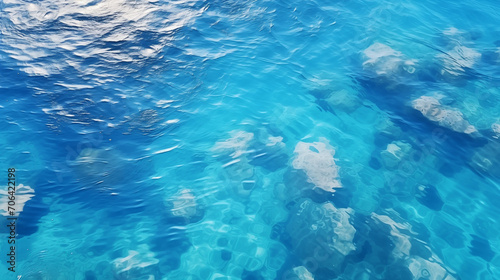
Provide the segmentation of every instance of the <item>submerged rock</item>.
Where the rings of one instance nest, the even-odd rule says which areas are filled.
[[[212,148],[213,155],[222,163],[221,169],[224,171],[219,173],[222,179],[228,182],[225,189],[233,192],[242,197],[248,197],[256,187],[262,184],[258,171],[260,167],[269,171],[274,172],[286,167],[289,159],[282,136],[274,136],[276,132],[269,128],[261,128],[253,132],[241,131],[231,131],[231,138],[217,142]]]
[[[315,203],[308,199],[298,202],[291,211],[290,218],[286,226],[286,231],[290,237],[290,242],[294,251],[303,262],[315,270],[319,269],[331,271],[334,275],[340,273],[340,265],[344,260],[347,255],[355,249],[353,241],[356,230],[351,223],[351,217],[353,210],[349,208],[345,208],[339,209],[329,202],[321,204]],[[309,271],[315,274],[315,271]]]
[[[392,250],[392,256],[396,259],[404,258],[405,256],[409,256],[411,247],[410,237],[402,232],[402,231],[410,227],[408,224],[403,222],[397,222],[387,215],[380,215],[372,212],[371,216],[374,223],[372,226],[376,232],[374,232],[370,237],[379,236],[375,240],[378,246],[373,247],[378,247],[385,253],[388,248],[384,248],[381,246],[389,246]],[[388,242],[393,244],[391,245],[387,244]],[[388,232],[384,231],[388,230]]]
[[[401,161],[408,157],[412,147],[410,144],[399,141],[393,141],[392,143],[388,144],[386,150],[381,152],[380,156],[385,167],[389,169],[394,169],[399,165]]]
[[[189,189],[182,189],[176,193],[173,197],[168,200],[166,204],[170,209],[171,214],[176,217],[180,217],[185,219],[188,223],[194,219],[200,218],[203,215],[202,210],[198,205],[195,197]]]
[[[232,131],[229,139],[217,142],[212,149],[212,151],[216,157],[218,157],[222,164],[223,172],[219,173],[222,179],[228,182],[226,190],[233,192],[239,196],[246,197],[250,195],[256,184],[255,171],[255,167],[251,164],[248,156],[251,144],[254,139],[254,133],[243,131]]]
[[[481,59],[481,54],[474,50],[470,48],[463,46],[455,46],[452,50],[444,54],[440,54],[437,56],[443,60],[443,69],[441,72],[442,74],[446,74],[454,76],[458,76],[464,74],[466,70],[471,68]]]
[[[257,184],[257,178],[255,174],[255,167],[249,163],[247,157],[241,157],[223,166],[224,173],[222,174],[225,178],[224,179],[228,182],[228,186],[227,190],[231,191],[235,194],[241,197],[248,197],[256,186]]]
[[[455,109],[442,105],[438,99],[434,97],[430,96],[422,96],[412,101],[412,107],[417,110],[421,112],[423,116],[432,121],[437,123],[441,126],[452,130],[460,133],[471,134],[477,133],[477,129],[464,119],[463,114],[459,111]]]
[[[455,46],[465,42],[470,42],[475,40],[481,37],[481,33],[476,30],[464,31],[466,30],[460,30],[455,27],[451,27],[444,30],[443,31],[440,35],[440,43],[446,47]]]
[[[422,254],[423,251],[427,251],[424,256],[412,254],[417,250],[412,250],[413,245],[411,241],[416,240],[409,235],[413,230],[411,225],[405,221],[399,222],[395,221],[390,217],[386,215],[380,215],[373,213],[371,221],[375,223],[371,226],[377,228],[376,234],[382,236],[386,236],[391,244],[387,244],[387,240],[381,239],[374,247],[374,255],[370,256],[378,260],[381,256],[387,252],[387,246],[392,249],[391,255],[393,259],[391,262],[399,267],[403,266],[408,268],[412,275],[412,279],[452,280],[457,279],[452,275],[455,273],[446,267],[435,253],[433,253],[427,245],[423,245],[418,251]],[[389,232],[386,234],[387,228]],[[405,268],[405,273],[408,273]]]
[[[414,257],[407,260],[408,266],[415,280],[416,279],[443,280],[452,280],[457,279],[451,275],[441,264],[427,260],[417,256]]]
[[[228,154],[232,158],[238,158],[246,153],[251,141],[254,139],[254,133],[243,131],[231,131],[231,138],[226,140],[217,142],[212,149],[213,153],[217,155],[224,154]]]
[[[156,280],[160,279],[159,275],[159,271],[157,266],[159,262],[154,253],[150,251],[148,245],[141,245],[135,250],[129,250],[127,256],[122,258],[118,258],[113,261],[114,269],[115,279],[123,279],[152,280]]]
[[[405,60],[402,53],[393,49],[385,44],[379,43],[374,43],[366,49],[363,52],[365,60],[363,63],[363,68],[367,70],[373,71],[376,75],[381,76],[388,76],[400,73],[400,72],[404,71],[408,73],[413,73],[415,70],[414,66],[415,62],[412,60]]]
[[[494,123],[491,127],[493,131],[496,135],[495,134],[495,138],[499,138],[500,136],[500,123]]]
[[[281,279],[286,280],[314,280],[314,276],[312,274],[306,267],[302,266],[297,266],[299,267],[295,267],[291,270],[287,270]]]
[[[337,91],[332,92],[329,97],[324,100],[329,109],[334,112],[338,110],[343,111],[347,113],[351,113],[361,106],[362,102],[355,91],[349,91],[345,89],[342,89]]]
[[[293,168],[302,170],[306,173],[308,178],[307,181],[314,184],[314,188],[319,188],[329,192],[335,192],[335,188],[342,188],[338,173],[339,169],[335,163],[334,155],[336,151],[329,144],[325,138],[321,138],[319,142],[310,143],[300,142],[296,145],[294,152],[296,155],[292,163]]]

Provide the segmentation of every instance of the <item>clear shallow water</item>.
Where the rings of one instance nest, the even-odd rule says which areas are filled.
[[[0,66],[2,168],[16,167],[17,183],[27,186],[19,191],[18,201],[26,200],[18,221],[16,274],[9,273],[3,258],[0,267],[1,279],[119,279],[342,279],[496,279],[500,278],[499,236],[500,80],[500,6],[494,1],[443,3],[439,2],[217,1],[155,1],[136,3],[121,1],[82,1],[71,4],[61,1],[2,1],[1,5]],[[2,256],[8,233],[2,226]]]

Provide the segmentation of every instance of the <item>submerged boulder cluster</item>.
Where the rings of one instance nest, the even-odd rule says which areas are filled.
[[[471,104],[465,104],[472,102],[485,103],[483,95],[492,96],[481,84],[467,86],[467,81],[477,76],[473,70],[481,62],[482,54],[473,49],[468,39],[471,35],[454,28],[450,28],[444,31],[441,37],[444,50],[434,57],[411,59],[406,58],[404,54],[382,43],[375,43],[364,50],[361,56],[363,60],[362,64],[365,78],[386,91],[393,93],[391,100],[381,100],[385,102],[391,102],[393,98],[401,101],[400,105],[410,104],[413,109],[417,110],[426,118],[440,126],[461,133],[474,135],[478,134],[478,127],[482,127],[484,121],[478,110],[474,108],[475,104],[470,108]],[[449,92],[449,86],[444,86],[442,93],[430,95],[412,84],[418,84],[418,78],[430,79],[432,84],[446,82],[458,88],[457,93]],[[442,102],[442,99],[451,99],[457,106],[452,107],[448,104]],[[418,66],[427,63],[431,66],[427,69]],[[472,91],[466,96],[461,94],[463,90]],[[409,82],[403,82],[402,78],[407,78]],[[435,63],[436,56],[439,60],[439,64]],[[488,98],[491,102],[495,103],[494,99]],[[492,129],[495,130],[495,124],[492,124]],[[496,104],[487,104],[491,107]],[[417,74],[412,76],[407,74]]]
[[[374,150],[364,166],[352,164],[347,160],[340,161],[331,136],[325,137],[312,133],[292,144],[281,131],[266,128],[231,131],[227,138],[218,141],[209,149],[210,173],[215,175],[209,182],[213,191],[199,195],[196,189],[183,187],[178,191],[167,196],[165,204],[170,216],[182,219],[191,247],[181,255],[180,265],[167,272],[168,279],[274,279],[278,277],[303,280],[343,278],[348,279],[418,279],[451,280],[457,279],[456,273],[441,260],[443,253],[430,245],[432,236],[423,224],[446,210],[444,196],[438,185],[430,184],[417,165],[433,163],[436,157],[414,152],[423,144],[405,135],[409,128],[396,125],[396,121],[388,120],[374,141],[378,147]],[[447,96],[424,93],[401,93],[404,109],[398,111],[412,116],[430,126],[444,128],[473,139],[484,136],[455,103],[442,100]],[[373,77],[380,77],[386,83],[395,75],[413,75],[417,69],[416,60],[406,58],[401,52],[381,43],[375,43],[362,52],[363,59],[362,68]],[[138,259],[138,249],[129,251],[128,256],[115,259],[115,278],[139,277],[156,280],[158,258],[142,247],[144,260]],[[442,63],[441,75],[461,76],[482,57],[472,49],[462,46],[451,46],[448,55],[440,56]],[[315,96],[327,107],[352,112],[361,106],[358,97],[341,90]],[[473,153],[471,166],[478,171],[491,174],[498,161],[492,157],[499,145],[489,141]],[[472,241],[474,254],[489,260],[494,257],[491,249],[485,254],[478,251],[487,247],[481,239],[476,238]],[[401,176],[402,180],[388,188],[387,178],[373,178],[382,167],[386,170],[380,173]],[[465,242],[462,233],[450,233],[460,237],[448,243],[452,248],[461,248]],[[439,238],[447,237],[446,226],[438,227],[435,222],[431,227]],[[353,193],[357,195],[355,203],[338,200]],[[500,125],[496,123],[490,126],[494,136],[500,135]],[[403,170],[403,164],[414,160],[410,165],[411,171]],[[404,207],[396,203],[399,198],[406,203]],[[371,173],[359,175],[369,169]]]
[[[393,105],[390,110],[406,119],[414,120],[416,124],[412,128],[416,133],[415,138],[421,137],[417,134],[427,133],[431,137],[441,128],[465,135],[457,141],[461,141],[460,145],[466,145],[476,150],[465,155],[468,160],[467,164],[480,173],[495,177],[500,177],[496,164],[498,156],[497,152],[500,127],[495,113],[499,105],[493,89],[486,87],[483,81],[477,81],[486,63],[494,63],[496,59],[488,52],[486,57],[474,49],[474,39],[478,36],[473,32],[466,32],[453,28],[449,28],[440,33],[438,44],[443,50],[436,55],[427,57],[423,55],[418,60],[420,65],[429,64],[427,68],[412,64],[417,75],[402,83],[401,77],[409,77],[403,70],[406,61],[417,61],[410,59],[406,59],[404,54],[387,45],[380,43],[375,43],[365,49],[361,55],[363,60],[364,78],[370,81],[369,86],[375,85],[381,89],[381,98],[373,98],[375,105],[385,108],[387,102]],[[380,154],[385,167],[390,169],[397,164],[398,159],[405,152],[398,145],[388,144],[387,149]],[[432,85],[432,92],[419,86],[421,77],[428,84]],[[375,167],[379,162],[372,162]],[[429,123],[425,122],[421,117],[425,118]],[[443,145],[440,149],[447,150]],[[443,170],[450,169],[445,166]],[[449,171],[443,171],[449,175]]]
[[[315,142],[300,141],[294,145],[294,157],[290,159],[287,167],[268,174],[268,176],[282,178],[283,182],[272,185],[260,180],[256,187],[250,189],[241,202],[230,192],[224,194],[233,198],[221,200],[220,194],[213,198],[213,206],[208,206],[202,220],[191,225],[190,237],[193,247],[182,256],[181,267],[168,275],[175,277],[186,275],[193,277],[233,277],[245,279],[267,279],[275,277],[282,266],[288,261],[294,260],[295,267],[281,272],[286,279],[327,279],[341,275],[355,276],[364,273],[375,274],[381,277],[390,277],[397,271],[411,278],[427,277],[431,279],[444,280],[454,279],[454,272],[445,267],[429,247],[419,250],[413,248],[419,242],[413,237],[410,225],[396,222],[387,214],[363,214],[346,205],[336,205],[334,197],[342,187],[340,168],[336,165],[335,151],[326,138],[320,138]],[[233,184],[247,180],[263,171],[270,172],[261,165],[252,165],[250,160],[244,159],[251,153],[254,134],[247,132],[233,132],[233,137],[216,144],[213,150],[220,157],[221,149],[228,155],[227,160],[240,159],[231,165],[236,167],[223,177],[226,183]],[[399,141],[393,141],[382,156],[385,165],[392,166],[405,159],[412,149],[412,145]],[[178,197],[186,201],[186,205],[194,207],[192,193],[183,190]],[[436,202],[423,193],[419,199],[432,208],[436,208]],[[272,189],[275,197],[263,197],[262,195]],[[391,267],[376,272],[381,265]],[[359,268],[351,267],[354,262],[360,262]],[[209,267],[204,262],[205,258],[211,261]],[[323,196],[326,200],[318,201],[318,196]],[[364,219],[368,226],[358,222]],[[430,253],[433,259],[425,258]],[[383,255],[386,261],[378,260]],[[287,254],[283,243],[291,254]]]

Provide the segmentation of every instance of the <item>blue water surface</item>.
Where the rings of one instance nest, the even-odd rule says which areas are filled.
[[[88,280],[231,279],[361,279],[426,279],[439,280],[500,279],[500,2],[488,0],[468,1],[361,1],[287,0],[242,1],[224,0],[130,1],[118,0],[46,1],[4,0],[0,2],[0,142],[1,169],[16,168],[16,272],[8,271],[7,186],[1,188],[0,279]]]

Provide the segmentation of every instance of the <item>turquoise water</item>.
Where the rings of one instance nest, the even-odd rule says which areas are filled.
[[[436,280],[500,279],[500,269],[500,3],[496,1],[460,1],[445,3],[438,1],[142,1],[35,1],[5,0],[0,3],[0,86],[1,170],[16,169],[16,272],[8,271],[7,185],[1,189],[0,279],[140,279],[357,279],[429,279]]]

